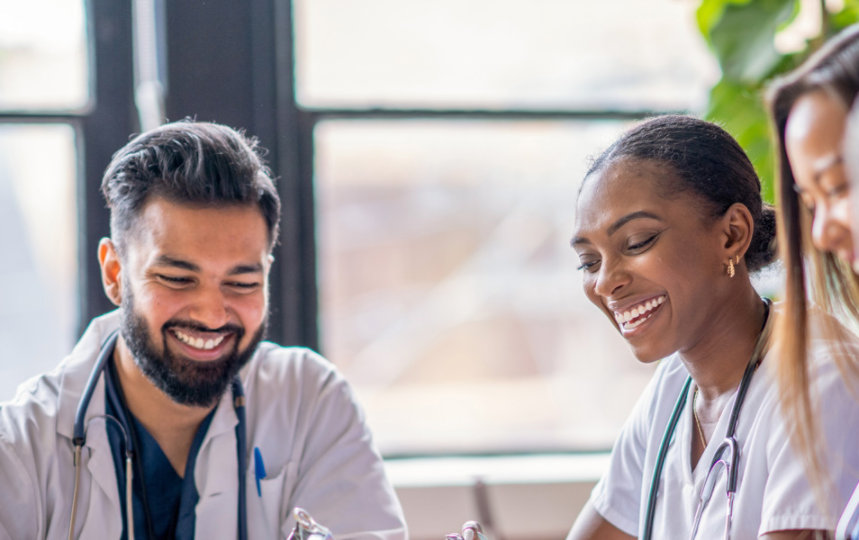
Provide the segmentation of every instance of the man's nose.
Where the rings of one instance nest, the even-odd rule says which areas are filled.
[[[228,307],[227,298],[222,290],[218,286],[202,287],[194,299],[189,315],[191,319],[210,329],[220,328],[229,322]]]

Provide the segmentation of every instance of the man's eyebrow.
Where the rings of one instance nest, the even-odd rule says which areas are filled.
[[[257,273],[261,273],[263,270],[263,266],[259,262],[254,264],[244,265],[239,265],[235,267],[228,272],[228,275],[235,275]]]
[[[155,265],[171,266],[180,269],[196,272],[200,272],[200,267],[190,262],[172,257],[168,255],[162,254],[157,257],[155,261]]]
[[[155,261],[156,265],[168,266],[193,272],[201,272],[200,267],[194,263],[162,254],[157,257]],[[261,263],[256,263],[252,264],[241,264],[234,267],[228,272],[228,275],[236,275],[258,273],[263,272],[263,267]]]
[[[636,211],[622,217],[617,220],[607,228],[607,234],[611,236],[627,223],[636,219],[652,219],[662,221],[662,219],[657,215],[647,211]],[[575,246],[580,244],[591,243],[586,237],[575,237],[570,242],[571,246]]]

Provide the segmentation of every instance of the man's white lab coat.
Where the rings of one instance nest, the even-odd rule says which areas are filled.
[[[292,507],[301,505],[319,522],[332,530],[338,540],[358,538],[396,540],[407,538],[402,511],[383,469],[382,463],[348,384],[330,363],[305,348],[283,348],[264,341],[241,374],[247,401],[248,469],[246,473],[249,539],[285,538],[293,526]],[[0,539],[67,538],[73,489],[72,433],[76,408],[103,342],[118,325],[117,311],[95,319],[70,355],[53,371],[23,384],[12,402],[0,404]],[[235,538],[237,529],[238,480],[235,426],[238,422],[229,390],[219,403],[198,454],[194,474],[199,500],[196,509],[196,539]],[[105,427],[105,393],[103,375],[98,381],[86,414],[88,428],[81,474],[75,537],[113,539],[121,536],[122,522],[116,476]],[[253,450],[259,447],[267,474],[258,493],[255,479]]]

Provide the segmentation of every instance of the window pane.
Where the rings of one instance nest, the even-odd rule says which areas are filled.
[[[676,109],[700,110],[704,105],[709,86],[718,79],[718,68],[698,32],[694,17],[696,3],[671,0],[616,0],[608,3],[559,0],[467,0],[361,0],[295,0],[295,20],[298,99],[307,106],[391,106],[537,108]]]
[[[608,145],[626,125],[619,122],[444,121],[440,120],[364,121],[325,121],[316,128],[317,158],[316,190],[323,350],[356,386],[383,452],[390,454],[423,452],[588,449],[609,448],[652,370],[638,363],[611,324],[583,297],[575,252],[569,247],[577,188],[589,157]]]
[[[75,180],[76,162],[74,132],[69,126],[46,125],[34,126],[0,125],[0,245],[4,247],[0,263],[0,347],[3,353],[0,363],[0,402],[11,398],[16,387],[28,377],[52,368],[70,351],[75,337],[75,315],[77,292],[77,224],[75,199]]]
[[[80,108],[86,104],[89,96],[87,54],[83,0],[0,0],[0,110],[67,110]]]

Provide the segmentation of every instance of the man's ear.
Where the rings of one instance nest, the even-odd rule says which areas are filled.
[[[115,245],[111,239],[107,238],[102,238],[99,243],[98,250],[98,256],[101,272],[101,276],[103,285],[106,295],[114,305],[120,306],[122,298],[122,291],[121,280],[122,274],[121,261]]]
[[[725,251],[724,259],[736,257],[742,260],[751,243],[754,231],[754,220],[748,208],[743,203],[734,203],[728,209],[722,217],[724,235],[724,239],[722,247]]]

